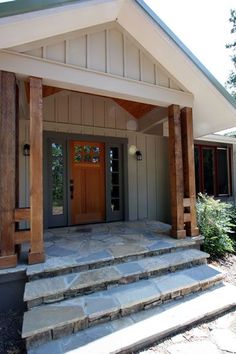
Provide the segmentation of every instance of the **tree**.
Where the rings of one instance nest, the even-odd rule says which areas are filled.
[[[233,96],[236,98],[236,38],[235,38],[232,43],[227,44],[226,47],[226,48],[231,49],[232,53],[231,58],[234,66],[234,70],[232,70],[226,83],[226,85],[230,90]],[[232,25],[231,34],[235,34],[236,36],[236,11],[235,9],[231,9],[231,16],[229,19],[229,20]]]

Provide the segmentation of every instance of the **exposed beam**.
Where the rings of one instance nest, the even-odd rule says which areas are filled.
[[[141,118],[139,119],[138,123],[138,127],[140,132],[145,132],[149,130],[159,124],[160,124],[168,118],[168,109],[164,107],[159,107],[155,109],[145,115]]]
[[[15,233],[15,244],[18,245],[19,245],[26,242],[30,242],[31,237],[31,233],[30,230],[20,230],[16,232]]]
[[[59,87],[65,89],[106,96],[118,98],[155,105],[160,106],[168,106],[171,104],[177,104],[183,107],[185,106],[192,107],[193,103],[193,95],[189,93],[154,85],[149,84],[125,78],[120,78],[107,73],[97,72],[79,68],[72,65],[50,61],[46,59],[38,58],[19,53],[7,51],[0,51],[0,57],[1,67],[7,70],[26,76],[31,76],[42,77],[44,85]]]
[[[23,80],[18,80],[17,85],[18,83],[19,95],[19,116],[22,117],[29,117],[29,107],[26,94],[25,85]]]
[[[163,121],[146,131],[145,133],[148,134],[160,136],[164,136],[164,131],[163,124],[165,121],[164,119]]]
[[[184,206],[183,208],[184,200],[183,171],[182,149],[181,132],[180,107],[176,105],[171,105],[168,110],[169,126],[169,168],[170,184],[171,206],[172,229],[171,233],[173,237],[180,238],[186,238],[186,232],[184,229]]]
[[[26,220],[30,221],[30,208],[17,208],[16,210],[15,208],[14,215],[14,221],[16,222],[20,222]]]
[[[186,226],[186,234],[189,236],[195,236],[199,235],[199,230],[197,226],[196,215],[196,199],[195,176],[194,149],[193,132],[193,127],[192,110],[193,109],[186,107],[181,110],[181,125],[182,141],[183,163],[184,185],[184,197],[189,198],[190,202],[189,211],[189,218],[187,221],[185,218]],[[187,213],[183,215],[188,215]]]
[[[14,233],[15,229],[14,218],[14,212],[16,199],[16,86],[15,75],[12,73],[0,71],[0,140],[1,144],[0,159],[0,247],[1,251],[0,264],[0,268],[16,267],[17,259],[15,252]]]
[[[31,238],[31,246],[28,259],[30,264],[38,263],[44,261],[43,229],[43,155],[43,150],[42,146],[43,142],[43,122],[42,99],[42,80],[39,78],[30,78],[30,143],[31,147],[30,152],[30,216]]]

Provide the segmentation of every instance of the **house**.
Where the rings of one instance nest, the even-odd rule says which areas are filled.
[[[63,0],[59,1],[50,0],[42,2],[32,1],[12,2],[0,4],[0,166],[0,237],[1,245],[0,268],[16,267],[21,245],[28,243],[28,263],[32,266],[31,281],[45,259],[44,229],[118,221],[158,220],[171,223],[171,235],[175,241],[175,247],[184,247],[199,241],[195,205],[196,197],[194,159],[194,140],[235,125],[236,102],[198,60],[142,0]],[[48,332],[41,329],[33,331],[25,325],[23,335],[28,338],[36,334],[36,342],[47,337]],[[230,195],[231,186],[227,191],[223,175],[218,175],[217,195]],[[39,306],[26,313],[26,318],[36,316],[27,323],[40,324]],[[228,150],[216,148],[219,167],[226,169],[223,156],[228,156]],[[212,283],[208,279],[200,285],[192,282],[190,289],[201,289]],[[29,308],[45,298],[42,294],[27,303]],[[194,263],[205,260],[206,256],[196,250]],[[58,336],[63,330],[64,322],[60,322],[54,336]],[[196,143],[195,148],[204,159],[204,148]],[[84,317],[79,324],[76,328],[82,328],[90,322]],[[212,171],[201,171],[201,175],[208,177]],[[44,313],[52,318],[50,307]],[[71,309],[67,315],[74,315],[75,311]],[[180,293],[173,290],[172,298]],[[197,177],[197,189],[201,185]],[[167,247],[172,258],[171,249]]]
[[[187,234],[193,236],[197,233],[195,213],[195,188],[192,144],[194,139],[235,125],[235,101],[152,11],[141,1],[119,1],[113,2],[92,1],[78,2],[49,2],[43,7],[33,2],[31,8],[20,6],[15,2],[1,4],[1,108],[1,201],[1,267],[16,265],[15,244],[31,239],[29,262],[36,263],[44,260],[43,243],[43,227],[116,220],[134,220],[146,218],[168,221],[170,209],[174,237],[185,237],[184,221],[188,223]],[[31,219],[31,232],[20,231],[15,234],[13,221],[17,222]],[[76,174],[76,164],[80,163],[79,159],[83,159],[84,169],[81,185],[75,186]],[[74,206],[85,182],[87,188],[80,205]],[[137,161],[133,154],[138,150],[142,156],[142,161]],[[84,203],[91,204],[87,214],[82,211]],[[53,164],[60,164],[54,174]],[[133,14],[131,19],[126,16],[130,10]],[[220,189],[218,194],[231,193]],[[183,212],[186,206],[190,207],[190,212]],[[168,164],[168,139],[170,150]],[[93,187],[97,181],[99,188]],[[140,20],[144,27],[140,28]]]

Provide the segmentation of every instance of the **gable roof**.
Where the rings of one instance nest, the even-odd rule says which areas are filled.
[[[7,17],[12,16],[19,19],[16,15],[63,6],[67,9],[67,5],[74,5],[79,4],[84,5],[88,4],[111,3],[117,7],[117,17],[109,20],[116,21],[135,38],[150,52],[152,56],[157,58],[157,51],[154,45],[154,36],[146,37],[138,31],[138,27],[133,26],[131,34],[131,29],[133,18],[126,19],[125,11],[121,11],[121,6],[132,6],[133,2],[137,4],[141,11],[152,24],[154,34],[154,26],[159,35],[161,32],[165,42],[165,53],[158,53],[162,58],[161,64],[166,67],[169,72],[179,80],[196,98],[197,104],[201,103],[204,112],[198,112],[198,107],[196,104],[196,112],[199,120],[203,119],[206,122],[199,122],[199,129],[197,129],[197,135],[203,135],[231,127],[235,125],[235,115],[236,101],[180,40],[164,23],[147,5],[143,0],[120,0],[122,1],[114,0],[63,0],[55,1],[57,0],[28,1],[24,0],[20,2],[16,1],[0,4],[0,17],[6,16],[0,20],[0,27],[2,22]],[[194,80],[196,73],[192,72],[197,68],[220,95],[212,94],[208,91],[210,97],[207,99],[201,92],[203,83],[199,86],[199,80],[203,77],[199,77],[194,84]],[[207,104],[217,106],[217,102],[214,102],[218,96],[218,105],[226,103],[222,98],[224,97],[230,106],[227,113],[227,107],[220,109],[215,108],[215,112],[207,108]],[[173,46],[180,51],[175,50],[176,63],[171,62],[168,56],[173,48]],[[204,89],[208,90],[212,90],[206,82]],[[193,65],[189,69],[189,60]],[[191,68],[192,77],[188,76]],[[115,16],[115,11],[110,16]],[[148,43],[152,41],[148,38],[152,38],[153,43]],[[184,71],[187,64],[188,70]],[[169,40],[166,46],[166,39]],[[150,31],[150,26],[146,29]],[[222,120],[223,116],[226,119]],[[2,47],[0,42],[0,49]],[[183,54],[185,58],[183,61]],[[216,117],[209,117],[214,115]],[[44,13],[44,11],[39,12]]]
[[[203,73],[222,95],[236,108],[236,100],[219,82],[211,73],[198,59],[185,45],[163,21],[157,15],[145,2],[144,0],[135,0],[139,5],[150,17],[169,37],[189,58]],[[90,0],[40,0],[42,1],[34,0],[22,0],[21,2],[15,1],[3,3],[0,4],[0,18],[10,16],[36,11],[43,10],[73,3],[85,1],[92,1]]]

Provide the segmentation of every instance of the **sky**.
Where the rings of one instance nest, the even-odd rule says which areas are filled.
[[[230,13],[230,9],[236,9],[236,0],[144,0],[164,22],[195,55],[214,76],[224,86],[229,74],[233,67],[230,57],[230,50],[225,48],[226,43],[232,42],[234,37],[230,34],[231,26],[229,21]]]

